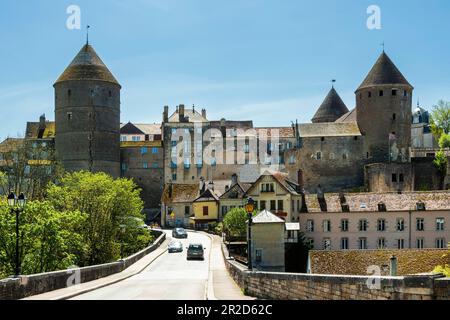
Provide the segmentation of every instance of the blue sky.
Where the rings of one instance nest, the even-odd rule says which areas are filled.
[[[381,52],[381,42],[385,42],[387,53],[415,88],[414,101],[419,98],[422,105],[429,108],[440,99],[450,100],[450,18],[450,1],[446,0],[320,0],[316,1],[282,0],[90,0],[0,0],[0,36],[2,43],[0,53],[0,139],[23,134],[26,121],[34,121],[44,112],[48,119],[54,119],[54,94],[52,85],[85,42],[85,25],[91,24],[91,43],[122,85],[122,122],[160,122],[163,105],[169,105],[172,112],[178,103],[207,109],[209,119],[253,119],[256,126],[288,126],[292,121],[309,122],[329,89],[331,79],[337,79],[336,88],[349,108],[354,108],[354,91],[362,81]],[[66,29],[67,7],[73,3],[81,7],[82,30]],[[366,25],[368,5],[377,4],[381,10],[382,30],[369,30]]]

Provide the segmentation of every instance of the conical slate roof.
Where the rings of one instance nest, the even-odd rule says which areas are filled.
[[[345,104],[340,97],[333,87],[329,92],[325,99],[317,111],[312,120],[313,123],[331,122],[335,121],[345,114],[349,112],[349,111]]]
[[[86,43],[71,63],[65,70],[55,83],[67,81],[86,80],[103,81],[113,83],[119,85],[119,83],[106,66],[97,54],[92,46]]]
[[[409,86],[412,88],[411,84],[410,84],[384,51],[380,56],[363,82],[358,89],[359,90],[363,88],[368,87],[385,84],[401,84]]]

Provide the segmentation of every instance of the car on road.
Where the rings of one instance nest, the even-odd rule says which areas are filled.
[[[172,232],[172,237],[175,238],[188,238],[188,234],[186,230],[182,228],[175,228]]]
[[[169,253],[178,252],[183,252],[183,246],[181,242],[179,241],[172,241],[168,246],[168,251]]]
[[[204,260],[204,253],[205,249],[202,244],[189,244],[189,245],[187,248],[187,260],[194,259],[199,259]]]

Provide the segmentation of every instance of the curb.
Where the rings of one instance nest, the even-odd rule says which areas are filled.
[[[211,269],[211,261],[212,249],[214,244],[214,240],[213,236],[208,233],[201,231],[202,232],[197,232],[203,234],[209,237],[211,241],[211,244],[209,252],[209,267],[208,278],[206,282],[205,289],[205,300],[218,300],[215,296],[214,292],[213,279],[213,273]]]
[[[114,280],[110,282],[99,285],[89,288],[78,291],[73,293],[62,295],[58,297],[51,299],[52,300],[67,300],[71,298],[103,288],[117,283],[127,279],[131,277],[141,273],[143,271],[157,259],[167,252],[168,251],[164,250],[163,251],[153,258],[152,260],[139,270],[135,272],[118,279]],[[159,246],[158,249],[167,241],[167,237]]]

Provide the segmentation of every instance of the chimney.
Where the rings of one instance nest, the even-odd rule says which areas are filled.
[[[214,190],[214,182],[212,181],[210,181],[208,187],[208,189],[212,190],[213,192]]]
[[[234,185],[238,183],[238,176],[237,174],[233,174],[231,178],[231,185]]]
[[[169,108],[168,106],[164,106],[163,118],[163,122],[166,123],[168,122],[168,116]]]
[[[200,177],[200,181],[199,186],[200,195],[204,193],[205,191],[205,182],[203,177]]]
[[[185,115],[185,108],[184,104],[180,104],[179,109],[179,118],[180,120],[178,121],[182,122],[184,121]]]
[[[327,205],[324,193],[323,193],[320,183],[317,188],[317,198],[322,212],[327,212]]]
[[[206,119],[206,109],[202,109],[201,111],[202,117]]]
[[[304,192],[304,183],[303,172],[300,168],[300,170],[298,170],[297,175],[297,181],[299,190],[298,191],[302,193]]]

